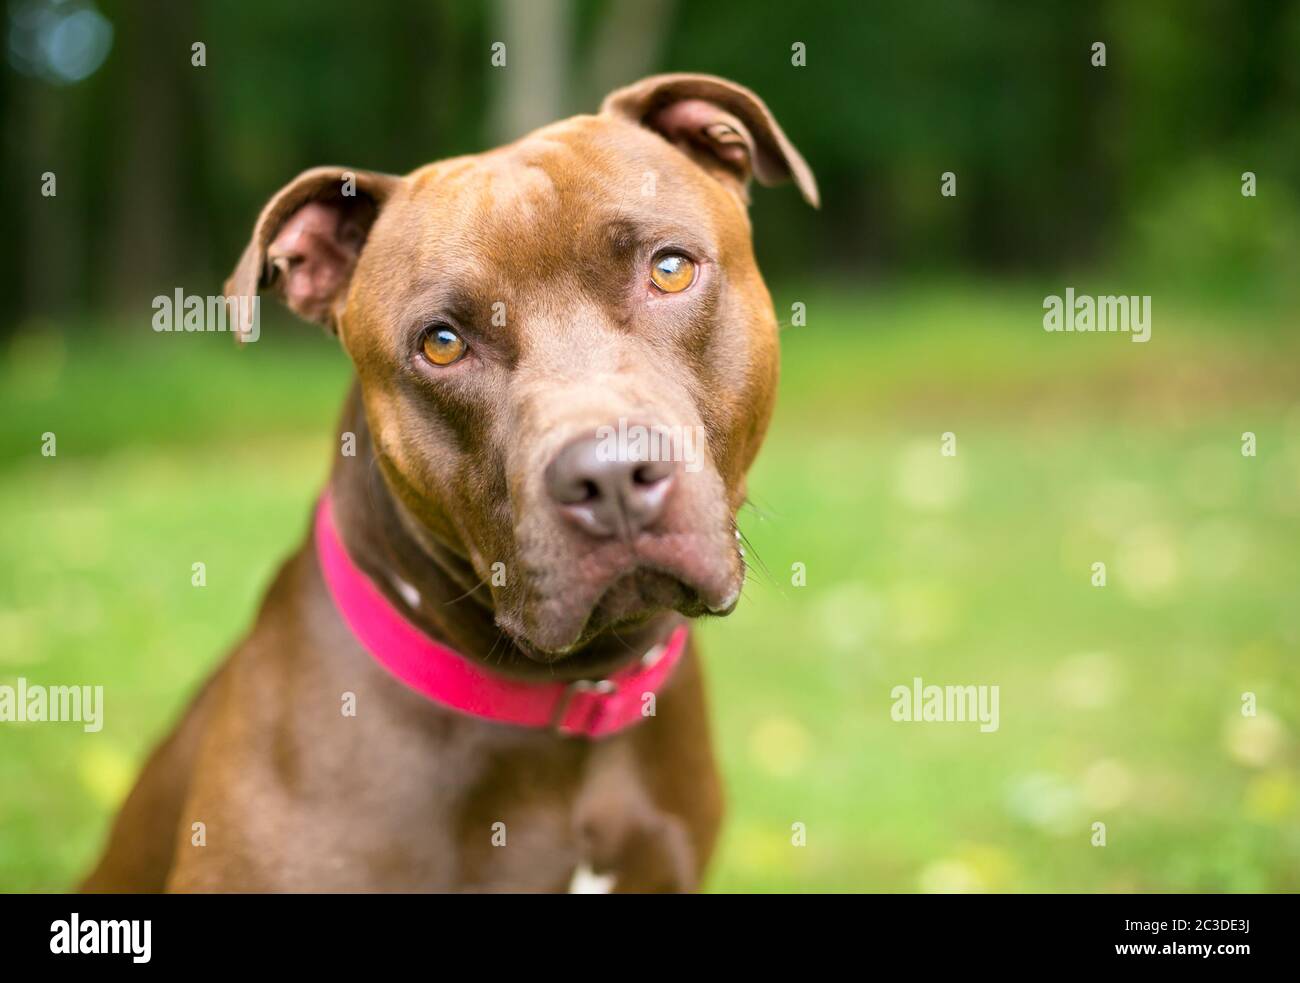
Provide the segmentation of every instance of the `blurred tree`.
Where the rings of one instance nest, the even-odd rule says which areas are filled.
[[[189,247],[195,228],[188,220],[186,203],[195,201],[197,160],[190,155],[197,72],[205,70],[192,64],[190,44],[201,40],[195,28],[195,7],[166,0],[130,0],[130,16],[118,16],[118,64],[123,69],[118,98],[114,100],[110,169],[113,185],[100,188],[110,209],[102,268],[109,275],[100,288],[116,310],[147,310],[147,299],[168,291],[164,285],[177,280],[175,270],[188,268],[193,258]]]
[[[570,39],[572,31],[572,6],[569,0],[495,0],[495,28],[501,37],[494,39],[490,57],[484,52],[485,62],[491,65],[498,83],[493,132],[495,141],[507,142],[562,116],[566,102],[567,76],[570,65]]]
[[[576,50],[586,52],[585,63],[571,91],[573,96],[569,106],[569,112],[593,112],[607,93],[639,78],[659,71],[665,45],[675,21],[676,6],[673,0],[643,0],[637,3],[601,2],[587,5],[583,36]]]

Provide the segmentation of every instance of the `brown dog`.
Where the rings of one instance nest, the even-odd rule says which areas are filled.
[[[745,574],[734,520],[773,405],[778,363],[776,317],[752,252],[746,186],[791,178],[816,206],[815,180],[762,102],[744,87],[713,77],[669,74],[611,93],[598,115],[572,117],[489,153],[434,163],[403,177],[319,167],[297,177],[266,205],[226,293],[244,297],[272,284],[294,312],[333,329],[358,374],[344,410],[329,497],[341,546],[400,622],[520,692],[615,675],[673,635],[684,617],[732,610]],[[461,712],[394,678],[381,645],[363,644],[322,571],[320,539],[311,537],[278,574],[250,634],[204,688],[170,738],[154,753],[116,822],[105,855],[84,886],[92,891],[342,891],[561,890],[597,886],[626,891],[695,889],[713,847],[722,809],[697,659],[690,646],[632,723],[598,739]],[[601,452],[600,435],[620,426],[702,436],[695,457]]]

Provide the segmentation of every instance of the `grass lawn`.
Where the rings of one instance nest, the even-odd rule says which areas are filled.
[[[806,301],[808,325],[786,329],[781,400],[742,522],[760,560],[736,615],[700,626],[729,793],[729,820],[709,884],[715,890],[1062,891],[1300,891],[1300,342],[1287,312],[1218,303],[1204,307],[1155,296],[1153,340],[1136,345],[1125,335],[1051,335],[1040,330],[1044,289],[949,286],[775,297],[780,311]],[[65,890],[87,866],[144,756],[249,620],[277,563],[300,537],[328,464],[348,366],[336,345],[297,325],[266,323],[259,343],[240,352],[225,338],[132,332],[20,335],[0,353],[0,683],[104,684],[105,728],[88,736],[75,724],[0,724],[0,890]],[[999,728],[891,720],[891,688],[912,682],[999,686]],[[191,587],[193,562],[207,564],[207,587]],[[1257,434],[1257,457],[1241,455],[1242,432]],[[44,432],[57,435],[57,457],[40,455]],[[1093,563],[1106,563],[1107,586],[1092,586]],[[944,432],[955,434],[956,457],[939,453]],[[1242,716],[1243,693],[1254,693],[1257,715]],[[806,847],[791,845],[794,823],[804,823]],[[1093,846],[1094,823],[1105,823],[1106,846]]]

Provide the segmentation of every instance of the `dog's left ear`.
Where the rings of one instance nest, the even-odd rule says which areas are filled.
[[[762,100],[745,86],[714,76],[694,74],[655,75],[609,94],[602,103],[601,112],[626,118],[657,132],[692,157],[707,170],[737,190],[743,202],[748,202],[748,183],[751,176],[766,186],[792,178],[807,203],[819,208],[819,195],[815,179],[803,157],[792,145]]]

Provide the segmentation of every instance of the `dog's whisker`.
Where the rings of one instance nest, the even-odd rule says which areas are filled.
[[[768,581],[771,586],[775,587],[779,590],[780,586],[766,563],[760,555],[747,535],[736,525],[735,530],[744,549],[744,554],[742,558],[746,571],[753,570],[760,576]]]
[[[485,660],[491,665],[493,662],[497,647],[501,641],[507,639],[507,633],[503,630],[497,628],[497,636],[489,650]],[[502,660],[503,662],[506,649],[502,649]]]
[[[486,585],[489,579],[486,576],[464,593],[447,601],[441,602],[445,605],[452,605],[464,600],[471,596],[478,590]]]
[[[757,517],[763,521],[781,518],[780,514],[770,507],[768,503],[759,501],[757,497],[753,493],[749,493],[742,504],[742,508],[749,508]]]

